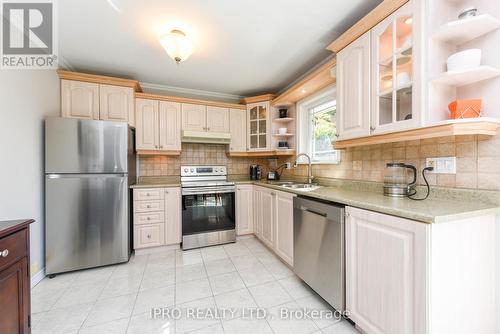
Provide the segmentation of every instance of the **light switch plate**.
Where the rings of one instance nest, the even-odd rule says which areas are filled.
[[[456,157],[437,157],[433,158],[427,158],[426,161],[426,167],[432,167],[435,169],[429,173],[440,174],[456,174]]]

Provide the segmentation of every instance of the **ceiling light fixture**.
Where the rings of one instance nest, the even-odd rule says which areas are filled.
[[[186,37],[185,33],[179,30],[174,29],[168,33],[160,36],[160,43],[170,57],[178,64],[181,62],[186,60],[192,54],[194,47],[190,40]]]

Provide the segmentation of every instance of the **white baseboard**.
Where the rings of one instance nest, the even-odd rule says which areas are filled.
[[[31,288],[34,288],[45,276],[45,268],[42,268],[40,271],[31,277]]]

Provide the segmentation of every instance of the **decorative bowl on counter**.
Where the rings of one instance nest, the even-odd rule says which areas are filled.
[[[481,49],[469,49],[462,51],[458,52],[450,56],[447,61],[447,69],[449,72],[460,71],[466,70],[478,67],[481,65],[481,57],[482,53]]]
[[[451,102],[448,106],[450,113],[450,119],[476,118],[481,116],[481,111],[482,99],[464,99],[462,100],[458,100]]]

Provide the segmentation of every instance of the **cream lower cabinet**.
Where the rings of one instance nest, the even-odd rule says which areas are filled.
[[[133,189],[133,208],[134,214],[133,219],[134,249],[139,249],[144,248],[179,244],[181,241],[181,193],[180,188],[176,187],[170,188]]]
[[[138,98],[136,101],[136,146],[137,150],[143,150],[164,151],[181,151],[181,107],[179,103]]]
[[[236,230],[237,235],[243,235],[250,234],[254,233],[254,211],[253,198],[254,196],[253,185],[238,185],[236,188]]]
[[[254,199],[257,204],[254,208],[255,234],[260,240],[270,248],[289,265],[293,266],[293,199],[296,195],[289,193],[275,190],[263,187],[255,186]]]
[[[99,120],[118,121],[128,122],[131,126],[135,126],[134,97],[134,88],[126,87],[71,80],[61,80],[61,103],[62,117]]]
[[[352,320],[363,330],[369,334],[399,334],[426,333],[426,271],[427,245],[430,225],[396,217],[350,207],[346,207],[346,306]]]

